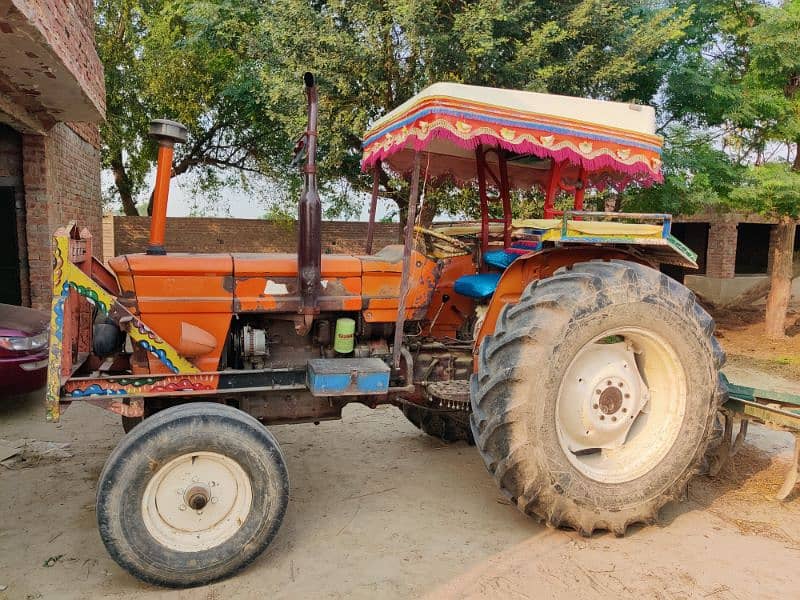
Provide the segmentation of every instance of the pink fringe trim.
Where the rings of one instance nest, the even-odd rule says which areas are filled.
[[[642,160],[630,165],[622,162],[609,155],[603,155],[590,159],[573,150],[566,148],[555,150],[528,141],[514,144],[492,135],[482,134],[466,139],[460,137],[444,129],[437,129],[424,140],[420,140],[415,134],[385,149],[375,152],[362,161],[362,171],[366,172],[379,160],[383,160],[405,147],[409,140],[413,140],[414,151],[421,151],[425,149],[432,138],[446,139],[466,149],[474,150],[480,144],[503,148],[521,154],[533,154],[542,158],[551,158],[557,161],[565,160],[580,165],[589,173],[612,170],[627,175],[626,181],[635,180],[642,185],[650,185],[663,182],[663,174],[659,171],[655,171]]]

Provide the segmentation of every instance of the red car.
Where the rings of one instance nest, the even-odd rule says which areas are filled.
[[[4,304],[0,304],[0,396],[26,393],[40,388],[45,384],[48,360],[48,335],[49,319],[46,313],[29,308]]]

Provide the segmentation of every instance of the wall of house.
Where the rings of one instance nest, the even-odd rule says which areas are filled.
[[[22,161],[27,229],[27,241],[31,306],[44,309],[50,305],[52,290],[50,245],[53,231],[75,219],[82,226],[88,227],[93,236],[97,254],[102,250],[102,215],[100,185],[100,151],[95,144],[81,137],[68,123],[57,123],[46,136],[32,135],[23,135]]]
[[[297,249],[297,236],[296,223],[251,219],[205,218],[167,218],[165,246],[168,252],[191,252],[208,253],[231,252],[272,252],[295,253]],[[322,221],[322,236],[323,252],[333,254],[363,254],[368,223],[360,222]],[[114,251],[116,255],[144,252],[148,243],[150,222],[150,217],[116,217],[114,221]],[[376,251],[389,244],[398,243],[398,223],[377,223],[374,244]]]

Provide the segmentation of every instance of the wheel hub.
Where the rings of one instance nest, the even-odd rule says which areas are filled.
[[[622,446],[633,423],[649,400],[649,390],[639,374],[633,349],[627,342],[607,344],[593,344],[585,349],[566,374],[563,386],[563,397],[565,401],[559,412],[559,421],[570,451],[575,452],[597,449],[614,449]]]
[[[621,391],[621,388],[613,385],[609,382],[609,386],[605,390],[601,390],[600,397],[598,403],[598,408],[606,415],[612,415],[618,412],[622,406],[623,400],[623,395]]]
[[[181,551],[197,551],[214,547],[232,536],[244,523],[252,504],[252,489],[249,478],[237,462],[220,454],[209,452],[197,452],[179,456],[161,467],[154,475],[146,487],[142,500],[143,519],[148,530],[155,539],[168,548]]]

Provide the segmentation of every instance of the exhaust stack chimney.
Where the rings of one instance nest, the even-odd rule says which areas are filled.
[[[150,122],[149,136],[157,140],[159,145],[157,164],[157,168],[149,244],[146,253],[153,255],[165,255],[166,251],[164,244],[167,208],[174,147],[175,143],[185,143],[187,139],[187,128],[179,122],[163,119],[155,119]]]
[[[297,324],[298,333],[304,334],[309,331],[315,315],[319,313],[318,298],[321,276],[321,205],[318,192],[316,172],[317,130],[318,107],[317,90],[313,74],[305,73],[304,78],[308,119],[307,129],[301,143],[305,144],[306,158],[303,168],[303,186],[299,201],[298,212],[298,282],[300,294],[300,303],[299,312],[303,317],[303,322]]]

